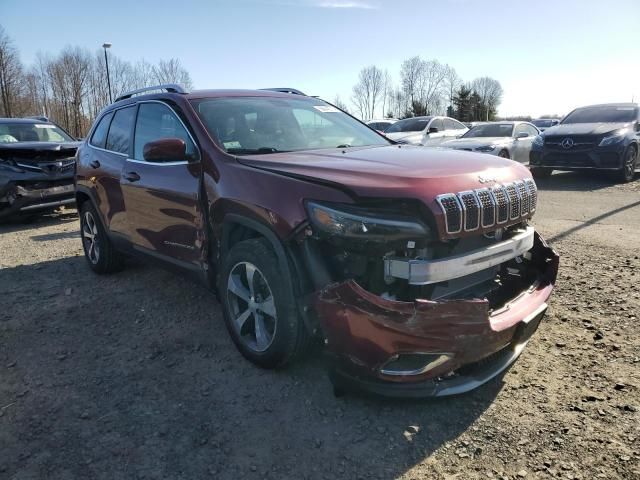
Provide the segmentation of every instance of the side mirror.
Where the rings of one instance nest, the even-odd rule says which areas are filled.
[[[143,148],[143,157],[145,161],[158,163],[167,162],[186,161],[186,144],[182,139],[176,138],[164,138],[145,144]]]
[[[519,139],[524,138],[528,138],[530,135],[526,132],[521,132],[517,134],[516,138]]]
[[[428,130],[429,135],[431,133],[437,133],[439,132],[439,128],[437,127],[430,127]]]

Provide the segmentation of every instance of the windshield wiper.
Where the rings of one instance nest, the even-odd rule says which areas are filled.
[[[256,149],[236,148],[231,148],[227,149],[227,153],[238,154],[261,154],[280,153],[288,152],[284,150],[279,150],[273,147],[261,147]]]
[[[349,148],[352,146],[349,144],[343,144],[336,146],[336,148]]]

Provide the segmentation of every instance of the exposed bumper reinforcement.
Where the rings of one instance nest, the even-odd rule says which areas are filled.
[[[385,259],[385,276],[392,277],[408,280],[408,284],[423,285],[441,282],[469,275],[500,264],[522,255],[533,247],[535,231],[533,227],[526,227],[522,232],[515,235],[511,238],[486,248],[479,249],[459,255],[437,260],[409,259],[393,257]]]

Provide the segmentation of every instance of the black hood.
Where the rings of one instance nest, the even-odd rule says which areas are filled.
[[[10,142],[8,143],[0,143],[0,158],[7,156],[23,159],[45,159],[66,158],[74,156],[81,142]]]
[[[627,122],[625,123],[585,123],[563,124],[548,128],[544,132],[544,136],[579,135],[603,135],[632,125],[632,123]]]

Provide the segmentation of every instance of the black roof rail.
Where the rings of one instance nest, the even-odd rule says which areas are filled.
[[[178,84],[161,84],[163,85],[158,85],[146,87],[131,91],[123,94],[116,98],[115,102],[122,100],[127,99],[139,94],[151,91],[163,90],[170,93],[176,93],[185,94],[189,93],[185,88]]]
[[[284,88],[264,88],[260,90],[273,91],[282,93],[286,93],[299,95],[306,96],[306,94],[305,94],[299,90],[292,88],[286,87],[282,87]]]
[[[43,122],[49,122],[50,120],[45,116],[29,116],[24,118],[37,120]]]

